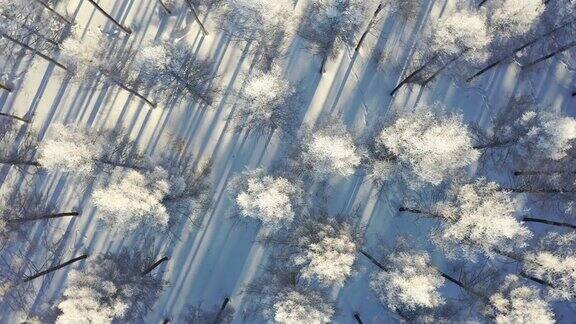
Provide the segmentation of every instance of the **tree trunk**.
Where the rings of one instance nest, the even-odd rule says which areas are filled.
[[[157,261],[142,273],[142,276],[144,276],[148,274],[153,271],[153,270],[164,262],[169,260],[169,258],[168,257],[164,257]]]
[[[460,58],[464,53],[460,55],[456,57],[455,57],[450,60],[439,69],[423,82],[422,86],[425,86],[430,82],[444,70],[454,62]]]
[[[391,96],[395,96],[393,95],[404,85],[410,83],[413,78],[419,73],[427,67],[427,65],[433,60],[430,60],[424,64],[419,68],[417,69],[401,81],[390,93]]]
[[[377,17],[383,8],[384,7],[382,3],[381,2],[375,11],[365,31],[362,35],[355,49],[355,52],[358,52],[368,34],[373,27],[374,24]]]
[[[125,85],[121,82],[109,76],[109,74],[106,74],[113,82],[121,88],[125,90],[144,101],[153,108],[157,108],[157,103],[153,102],[147,98],[143,95],[142,95],[135,90]]]
[[[209,34],[207,30],[204,25],[200,19],[194,6],[190,0],[186,0],[187,3],[194,17],[194,18],[199,25],[202,31],[205,36]]]
[[[366,257],[374,264],[382,270],[386,272],[387,272],[391,271],[383,265],[365,251],[364,250],[360,250],[360,253]]]
[[[473,149],[480,150],[486,149],[493,148],[501,147],[509,145],[517,141],[519,139],[508,139],[510,140],[498,141],[486,144],[479,145],[473,146]]]
[[[522,170],[524,171],[517,170],[519,171],[514,171],[513,174],[515,176],[522,176],[541,175],[545,175],[564,174],[576,174],[576,171],[561,170],[553,171],[546,171],[526,170]]]
[[[105,11],[93,0],[86,0],[89,2],[100,12],[110,20],[118,27],[126,33],[126,34],[131,35],[132,31],[130,28],[125,26],[121,24],[117,21],[109,14]]]
[[[58,213],[50,214],[39,216],[34,217],[26,218],[11,219],[7,220],[7,223],[22,223],[40,220],[59,218],[71,216],[76,217],[74,216],[79,216],[79,212],[65,212],[63,213]]]
[[[509,188],[503,187],[498,190],[505,191],[509,191],[515,193],[532,193],[551,194],[572,193],[576,192],[576,191],[572,190],[559,189],[549,188]]]
[[[222,315],[230,300],[229,297],[226,297],[223,302],[214,320],[213,324],[219,324],[221,320]]]
[[[45,8],[51,13],[56,16],[63,21],[69,25],[73,24],[72,23],[71,21],[62,15],[58,13],[55,9],[52,8],[41,0],[33,0],[38,3]]]
[[[520,51],[544,38],[569,25],[573,23],[573,21],[568,21],[553,29],[535,38],[520,46],[516,48],[508,55],[507,55],[486,67],[482,69],[478,72],[466,80],[468,82],[472,81],[475,78],[481,75],[498,65],[506,59],[511,57]]]
[[[322,74],[326,73],[326,66],[329,56],[328,54],[325,54],[322,60],[320,70],[320,74]]]
[[[0,112],[0,116],[3,116],[9,118],[15,119],[21,121],[25,123],[30,123],[31,121],[22,117],[21,117],[14,115]]]
[[[23,23],[21,24],[15,21],[14,20],[14,18],[0,11],[0,15],[4,16],[5,18],[13,21],[18,24],[20,28],[22,28],[34,34],[40,38],[54,46],[58,47],[60,43],[43,35],[39,33],[35,30],[27,25]]]
[[[479,4],[478,3],[478,7],[481,7],[484,3],[488,1],[489,0],[481,0]]]
[[[0,160],[0,164],[22,165],[30,166],[41,167],[40,163],[36,161],[30,161],[12,160]]]
[[[54,59],[27,45],[27,44],[21,42],[2,32],[0,32],[0,36],[5,38],[12,42],[17,44],[22,47],[28,50],[50,62],[65,70],[68,70],[65,66],[58,62]]]
[[[1,82],[0,83],[0,89],[3,89],[8,92],[12,92],[13,90],[12,88],[5,84]]]
[[[162,0],[158,0],[158,1],[163,8],[169,15],[172,14],[172,11],[166,6]]]
[[[424,214],[425,212],[421,210],[415,209],[404,207],[399,207],[399,212],[409,212],[419,214]]]
[[[83,255],[78,257],[77,257],[63,263],[59,265],[55,266],[31,276],[27,277],[22,281],[23,283],[28,282],[37,278],[45,275],[60,269],[69,265],[87,258],[89,256],[87,255]]]
[[[162,324],[166,324],[170,323],[170,319],[169,318],[165,318],[162,323]]]
[[[542,285],[554,288],[554,285],[551,284],[546,281],[532,276],[527,274],[523,271],[519,273],[520,276],[535,282]]]
[[[115,162],[109,160],[105,160],[101,159],[102,160],[95,160],[97,163],[101,163],[106,165],[110,165],[110,166],[123,168],[130,169],[138,171],[142,171],[147,169],[145,168],[137,165],[125,163],[121,163]]]
[[[533,61],[527,64],[522,66],[522,68],[525,68],[530,67],[548,59],[567,50],[568,50],[573,47],[576,46],[576,41],[575,41],[561,47],[555,51],[551,52],[551,53]]]
[[[354,313],[354,317],[357,323],[359,324],[363,324],[363,323],[358,313]]]
[[[567,223],[552,221],[544,219],[528,217],[524,217],[522,220],[526,222],[532,222],[546,224],[555,226],[564,227],[572,229],[576,229],[576,225],[571,224]]]

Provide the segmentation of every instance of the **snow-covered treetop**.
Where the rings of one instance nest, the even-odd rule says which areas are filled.
[[[260,52],[261,57],[258,59],[264,59],[265,71],[271,63],[273,59],[282,54],[283,50],[286,46],[285,39],[293,33],[294,25],[293,21],[294,5],[291,0],[277,0],[273,1],[261,0],[226,0],[219,15],[219,20],[221,27],[229,35],[234,39],[256,42],[256,47]]]
[[[442,230],[435,239],[449,251],[454,248],[462,249],[466,257],[472,258],[478,250],[487,255],[492,255],[497,251],[512,252],[527,245],[527,241],[531,236],[531,232],[517,219],[515,214],[520,210],[520,203],[512,197],[510,193],[501,190],[495,182],[487,182],[482,178],[473,183],[453,186],[449,193],[449,199],[436,205],[436,213],[445,220]]]
[[[422,111],[398,117],[393,124],[383,129],[377,139],[377,149],[386,150],[393,154],[392,162],[398,162],[407,167],[420,181],[435,185],[439,184],[459,171],[475,162],[480,155],[472,146],[472,141],[470,133],[459,115],[441,116],[426,109]]]
[[[550,286],[546,286],[547,293],[553,299],[574,300],[576,297],[576,291],[574,288],[576,285],[576,252],[574,248],[576,241],[576,233],[570,233],[564,234],[552,233],[543,238],[539,248],[525,256],[525,261],[523,267],[526,273],[550,284]]]
[[[302,235],[299,239],[298,245],[305,248],[293,257],[293,263],[301,268],[301,276],[306,279],[317,279],[323,284],[328,285],[333,284],[338,286],[342,286],[347,278],[351,276],[359,245],[354,236],[350,227],[345,224],[328,223],[324,224],[319,223],[316,227],[316,233],[312,236]]]
[[[62,312],[55,322],[60,324],[79,323],[110,323],[120,320],[124,322],[133,322],[146,312],[146,307],[150,307],[157,297],[163,286],[162,280],[150,274],[143,274],[146,268],[150,267],[154,261],[138,252],[130,252],[123,251],[117,254],[108,254],[101,256],[89,263],[83,271],[73,271],[69,274],[67,287],[64,291],[63,299],[57,306]]]
[[[312,0],[305,10],[303,15],[299,33],[310,42],[315,45],[317,51],[324,55],[335,57],[344,46],[354,46],[358,35],[362,28],[367,22],[377,5],[377,1],[369,0]]]
[[[102,32],[93,29],[89,29],[85,31],[80,28],[73,28],[70,35],[61,45],[60,55],[61,61],[77,78],[82,80],[91,79],[98,75],[101,67],[106,65],[106,53],[107,47],[106,45],[108,41]]]
[[[441,296],[439,290],[444,283],[444,279],[436,269],[430,265],[430,258],[427,252],[421,251],[399,251],[389,256],[388,271],[380,271],[374,274],[370,283],[372,289],[381,301],[394,311],[398,310],[403,311],[412,311],[420,309],[429,309],[437,307],[443,304],[444,300]]]
[[[83,273],[72,269],[68,277],[68,287],[64,292],[64,300],[57,307],[63,312],[58,318],[56,322],[61,324],[76,323],[111,323],[114,319],[124,317],[128,308],[125,300],[118,298],[107,303],[102,303],[118,292],[118,288],[112,281],[103,281],[96,271],[87,271]]]
[[[164,43],[146,46],[135,54],[133,69],[130,82],[141,87],[152,93],[155,99],[167,103],[174,103],[189,96],[206,104],[210,105],[213,101],[217,91],[216,87],[211,82],[215,77],[211,63],[194,55],[194,48],[185,42],[172,43],[164,42]]]
[[[284,290],[277,298],[273,306],[273,312],[267,315],[276,323],[287,324],[295,324],[302,323],[317,324],[330,323],[334,312],[333,306],[324,301],[320,295],[310,291],[301,292],[293,289]]]
[[[500,292],[493,294],[490,298],[490,305],[487,310],[488,314],[495,319],[495,322],[499,324],[518,323],[537,323],[548,324],[555,323],[554,314],[550,305],[543,299],[539,295],[538,290],[527,286],[520,285],[518,276],[510,275],[505,280],[504,284],[499,288]]]
[[[539,0],[498,0],[490,3],[491,7],[488,16],[490,25],[491,33],[497,35],[496,37],[504,39],[505,41],[523,36],[530,32],[539,21],[542,14],[545,8],[544,2]]]
[[[485,17],[477,12],[457,11],[445,18],[441,18],[435,25],[430,36],[430,50],[432,54],[448,60],[460,58],[470,62],[484,61],[487,56],[487,48],[491,41],[491,37],[488,31]]]
[[[40,144],[38,161],[42,167],[54,171],[59,170],[67,172],[77,172],[83,174],[88,174],[94,171],[95,165],[94,160],[98,159],[102,154],[104,150],[104,144],[99,137],[92,132],[71,126],[66,126],[61,124],[51,125],[51,131],[46,139]]]
[[[335,124],[313,132],[310,137],[305,139],[302,155],[303,162],[311,167],[315,176],[321,179],[326,178],[332,175],[337,175],[345,177],[353,175],[361,161],[361,157],[351,135],[339,124]]]
[[[58,171],[73,172],[85,176],[93,175],[95,172],[116,167],[130,168],[139,170],[145,168],[148,163],[147,158],[137,153],[136,143],[129,139],[123,128],[96,130],[68,125],[56,124],[51,126],[51,130],[45,140],[40,144],[38,161],[42,167],[52,171]]]
[[[518,122],[525,130],[525,136],[519,140],[523,145],[531,151],[535,150],[541,152],[543,158],[550,158],[554,160],[559,160],[566,156],[568,151],[572,146],[576,137],[576,119],[571,117],[566,117],[543,111],[538,113],[533,111],[527,111],[522,116]]]
[[[230,190],[235,197],[236,202],[241,216],[255,218],[260,220],[264,226],[273,230],[277,230],[288,224],[292,221],[303,202],[303,190],[296,184],[292,183],[286,179],[281,177],[275,178],[266,174],[264,170],[260,169],[252,171],[248,171],[237,177],[232,183]]]
[[[143,173],[137,171],[131,170],[125,173],[121,178],[116,180],[105,188],[99,188],[95,190],[92,196],[92,202],[98,209],[98,218],[109,226],[118,228],[123,231],[133,230],[141,225],[145,225],[158,228],[164,228],[168,225],[169,216],[163,203],[163,201],[170,189],[170,185],[167,179],[166,171],[160,168],[156,168],[153,172]]]
[[[300,107],[300,101],[296,89],[282,76],[282,72],[278,67],[274,67],[270,73],[257,73],[249,79],[245,91],[241,95],[243,102],[234,112],[234,118],[237,124],[237,131],[244,129],[258,133],[266,133],[276,129],[290,132],[294,125],[294,118],[298,112]]]

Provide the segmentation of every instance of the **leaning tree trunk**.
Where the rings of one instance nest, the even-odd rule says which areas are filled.
[[[437,58],[437,55],[434,55],[433,57],[428,60],[421,66],[398,83],[398,84],[390,93],[391,96],[395,96],[394,95],[400,88],[406,84],[411,83],[414,78],[427,67]]]
[[[320,74],[322,74],[326,73],[326,66],[329,56],[328,54],[325,54],[323,57],[321,64],[320,70]]]
[[[67,68],[62,64],[58,62],[54,59],[44,54],[37,50],[22,42],[21,42],[14,38],[2,32],[0,32],[0,37],[3,37],[16,44],[28,50],[50,62],[65,70],[67,70]]]
[[[19,166],[32,166],[39,167],[41,166],[39,162],[35,161],[20,160],[14,159],[0,159],[0,164],[7,164]]]
[[[568,21],[553,29],[539,36],[516,48],[512,52],[477,72],[465,81],[470,82],[475,78],[481,75],[490,70],[501,63],[505,60],[513,56],[520,51],[534,44],[540,40],[556,32],[573,23],[573,21]]]
[[[11,87],[1,82],[0,83],[0,89],[2,89],[8,92],[12,92],[14,90]]]
[[[479,4],[478,3],[478,7],[481,7],[484,3],[488,1],[489,0],[481,0]]]
[[[162,0],[158,0],[158,1],[163,8],[169,15],[173,13],[172,12],[166,5]]]
[[[200,19],[196,10],[194,6],[191,1],[192,0],[186,0],[187,3],[190,8],[191,11],[194,18],[199,25],[204,35],[208,35],[209,34],[207,30],[204,25]]]
[[[59,13],[54,9],[52,8],[42,0],[33,0],[45,8],[51,13],[66,23],[66,24],[71,25],[72,23],[71,21]]]
[[[513,139],[512,139],[496,141],[489,143],[478,145],[473,146],[472,148],[477,150],[481,150],[486,149],[503,147],[514,143],[519,140],[515,138]]]
[[[542,175],[546,175],[565,174],[576,174],[576,171],[563,170],[549,171],[526,170],[518,170],[513,172],[514,177],[515,176],[523,176]]]
[[[156,103],[150,100],[143,95],[139,93],[135,90],[127,86],[123,83],[110,76],[110,74],[106,73],[104,74],[115,84],[121,88],[125,90],[144,101],[153,108],[154,108],[158,107]]]
[[[164,257],[157,261],[152,265],[144,271],[142,272],[142,276],[144,276],[150,273],[151,272],[160,265],[164,262],[169,260],[169,258],[168,257]]]
[[[86,0],[89,2],[100,12],[111,21],[112,21],[114,25],[115,25],[125,32],[126,34],[131,35],[132,31],[129,27],[123,25],[117,21],[109,14],[104,10],[93,0]]]
[[[144,171],[148,169],[139,165],[127,163],[115,162],[110,160],[98,159],[100,160],[95,160],[96,163],[99,163],[107,165],[114,167],[124,168],[127,169],[131,169],[137,171]]]
[[[354,313],[354,318],[358,324],[363,324],[363,321],[361,319],[359,314],[358,313]]]
[[[524,217],[522,220],[526,222],[530,222],[539,223],[556,226],[562,227],[569,228],[573,230],[576,230],[576,225],[571,224],[567,223],[553,221],[544,219],[528,217]]]
[[[71,217],[79,216],[79,212],[65,212],[63,213],[56,213],[38,216],[26,218],[9,219],[9,220],[5,221],[10,224],[15,223],[19,224],[29,222],[41,220],[44,220],[58,218],[73,216]]]
[[[28,119],[11,114],[3,113],[0,112],[0,116],[1,116],[13,119],[26,123],[30,123],[31,121]]]
[[[55,271],[65,267],[69,265],[87,258],[89,256],[87,255],[83,255],[78,257],[77,257],[65,262],[61,264],[50,268],[28,277],[22,280],[22,283],[25,283]]]
[[[216,324],[220,323],[222,315],[230,300],[229,297],[226,297],[223,302],[213,322],[215,324]]]
[[[556,55],[568,50],[571,48],[576,46],[576,41],[575,41],[563,46],[556,50],[546,55],[531,62],[527,64],[522,66],[522,68],[525,68],[533,66],[539,63],[555,56]]]
[[[571,189],[546,188],[527,188],[507,187],[502,187],[498,190],[505,191],[509,191],[515,193],[523,193],[544,194],[554,194],[571,193],[575,193],[576,191]]]
[[[355,49],[355,52],[358,52],[368,34],[373,27],[375,23],[377,17],[383,8],[384,7],[382,3],[381,2],[375,11],[365,31],[362,35]]]

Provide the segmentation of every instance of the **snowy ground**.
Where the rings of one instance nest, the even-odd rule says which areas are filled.
[[[245,47],[228,41],[211,24],[210,15],[204,18],[211,33],[204,37],[184,7],[167,17],[156,0],[101,0],[100,5],[125,24],[132,26],[138,47],[162,38],[193,44],[200,55],[211,58],[217,65],[224,94],[222,102],[207,110],[191,102],[181,106],[152,109],[115,87],[94,91],[83,90],[65,80],[61,71],[37,58],[30,62],[24,60],[19,68],[28,68],[28,73],[17,81],[17,91],[11,94],[0,93],[1,111],[22,114],[32,111],[41,137],[52,123],[61,122],[100,128],[124,125],[145,151],[158,154],[168,142],[177,137],[191,154],[203,159],[211,158],[215,162],[212,178],[215,190],[214,201],[200,229],[189,227],[183,229],[180,241],[172,242],[159,238],[157,242],[158,255],[169,255],[172,259],[161,268],[169,285],[146,319],[146,323],[159,323],[167,316],[178,322],[178,317],[187,305],[201,303],[212,308],[220,304],[225,296],[229,296],[237,310],[235,322],[244,323],[242,289],[260,270],[267,251],[253,242],[259,230],[257,224],[237,225],[229,219],[231,205],[225,189],[232,175],[247,168],[270,167],[283,158],[287,147],[275,136],[270,139],[235,134],[226,118],[236,106],[232,89],[239,89],[250,69],[251,59]],[[455,84],[447,75],[425,88],[415,85],[406,86],[393,98],[388,95],[409,65],[414,44],[423,26],[447,12],[455,2],[428,0],[416,21],[406,24],[386,18],[382,32],[372,37],[358,54],[348,51],[328,63],[326,75],[318,74],[321,58],[310,54],[302,39],[296,39],[282,64],[287,77],[305,88],[306,110],[302,112],[303,122],[312,125],[330,116],[340,115],[352,132],[360,136],[370,131],[370,127],[393,110],[412,110],[419,104],[441,102],[451,110],[463,112],[468,122],[484,123],[513,96],[530,92],[545,106],[574,116],[575,100],[569,96],[574,88],[575,71],[558,58],[542,63],[522,81],[519,69],[512,65],[498,67],[472,85]],[[62,259],[88,251],[93,255],[129,244],[132,239],[98,227],[87,204],[82,182],[69,175],[47,174],[42,176],[42,189],[63,207],[81,207],[83,212],[79,219],[52,221],[48,229],[55,238],[65,235],[60,247]],[[369,182],[358,176],[347,179],[332,179],[333,191],[329,205],[332,212],[346,212],[358,207],[366,228],[367,247],[375,248],[379,237],[392,237],[397,233],[410,233],[425,245],[425,232],[416,220],[397,217],[394,203],[401,193],[387,191],[379,195]],[[354,323],[353,312],[359,312],[366,323],[387,322],[391,316],[369,291],[368,272],[373,266],[360,256],[357,275],[333,294],[339,308],[335,323]],[[103,16],[82,0],[61,1],[59,10],[68,12],[82,28],[102,26],[106,30],[113,30]],[[43,290],[42,299],[56,304],[61,295],[69,269],[64,269],[36,283]],[[374,42],[391,53],[390,63],[378,70],[370,49]],[[19,314],[3,312],[0,316],[1,323],[14,323]],[[17,177],[11,173],[5,167],[1,176],[5,179]],[[42,306],[40,298],[34,307]]]

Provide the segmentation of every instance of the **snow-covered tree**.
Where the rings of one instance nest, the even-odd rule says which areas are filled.
[[[307,279],[316,279],[325,284],[343,285],[347,278],[351,276],[359,247],[359,243],[352,230],[347,224],[328,222],[324,224],[319,223],[316,229],[316,233],[307,232],[308,235],[299,237],[298,245],[303,249],[294,255],[293,261],[296,266],[301,267],[301,277]],[[301,232],[296,229],[296,233]]]
[[[576,119],[543,110],[538,110],[536,106],[523,98],[515,98],[503,111],[495,117],[491,132],[478,131],[479,143],[474,147],[484,150],[496,150],[506,156],[507,160],[515,164],[525,164],[525,162],[551,161],[558,161],[567,156],[568,151],[573,148],[576,137]]]
[[[129,252],[124,250],[116,254],[109,253],[94,260],[85,266],[85,270],[71,272],[68,277],[67,287],[64,292],[63,300],[58,304],[61,314],[57,319],[56,323],[66,324],[71,323],[111,323],[116,321],[129,322],[139,322],[163,290],[164,283],[162,279],[152,274],[154,269],[168,258],[163,258],[156,262],[148,255],[141,252]]]
[[[517,218],[516,213],[520,211],[520,203],[512,197],[511,193],[501,190],[495,182],[487,182],[482,178],[473,183],[458,185],[454,185],[448,193],[448,197],[443,201],[436,203],[432,211],[424,211],[413,208],[400,207],[400,211],[408,211],[443,220],[440,228],[433,236],[433,241],[441,246],[450,256],[457,255],[457,251],[463,251],[463,256],[473,259],[478,252],[491,256],[497,254],[515,251],[526,246],[531,233]]]
[[[263,68],[264,72],[268,72],[272,66],[273,60],[284,53],[287,44],[287,40],[293,32],[294,26],[293,20],[294,8],[293,2],[289,0],[278,0],[274,1],[258,0],[226,0],[221,8],[219,16],[219,22],[220,26],[232,39],[245,41],[253,44],[260,63]]]
[[[212,183],[210,178],[212,167],[211,161],[200,161],[198,163],[185,152],[181,152],[179,155],[171,156],[163,156],[160,164],[167,173],[167,180],[170,185],[170,189],[162,201],[167,210],[170,215],[169,228],[180,225],[183,219],[188,218],[194,226],[199,223],[204,213],[209,207],[212,197]]]
[[[574,247],[576,242],[576,234],[572,233],[564,234],[552,233],[545,236],[542,240],[538,248],[531,252],[527,253],[524,258],[523,269],[524,274],[530,277],[542,282],[548,294],[552,299],[569,300],[574,300],[576,297],[576,291],[574,288],[576,285],[576,256]]]
[[[166,42],[161,44],[145,47],[136,54],[133,67],[135,73],[131,82],[139,87],[143,91],[150,92],[153,100],[166,103],[173,104],[190,97],[207,105],[211,105],[218,90],[215,84],[216,75],[212,64],[206,60],[194,56],[194,49],[190,45],[180,42],[176,44]]]
[[[273,230],[278,230],[292,222],[297,213],[300,213],[303,206],[304,201],[303,197],[304,193],[299,184],[290,181],[283,177],[275,177],[266,174],[263,169],[258,169],[245,172],[235,178],[232,182],[229,189],[234,198],[238,210],[238,214],[244,217],[248,217],[258,219],[264,226]]]
[[[287,289],[277,296],[274,301],[273,308],[268,314],[269,318],[276,323],[288,324],[297,323],[306,323],[315,324],[330,323],[334,312],[333,306],[325,302],[321,296],[311,291],[301,291],[294,289]]]
[[[423,46],[426,50],[424,61],[422,65],[407,76],[392,90],[391,96],[404,85],[410,83],[418,83],[425,85],[435,78],[438,74],[456,61],[472,65],[484,62],[488,57],[488,52],[489,46],[492,40],[487,27],[486,19],[481,13],[462,10],[453,13],[435,23],[432,27],[429,35],[425,38],[425,42]]]
[[[166,171],[158,167],[157,169],[151,172],[143,173],[133,170],[128,171],[121,177],[105,187],[96,189],[92,196],[92,202],[98,209],[97,215],[99,220],[111,227],[115,227],[125,231],[133,230],[141,225],[162,229],[167,226],[170,218],[167,210],[163,203],[170,189],[170,184],[167,179]]]
[[[360,164],[361,160],[361,155],[352,137],[341,123],[333,123],[304,136],[302,140],[300,156],[300,161],[303,165],[304,169],[312,172],[313,176],[319,179],[325,179],[334,175],[345,177],[353,175]]]
[[[22,127],[13,121],[3,121],[0,125],[0,164],[7,164],[22,168],[29,166],[38,166],[38,162],[34,158],[38,145],[36,134],[28,125]]]
[[[151,106],[155,108],[156,104],[143,95],[138,92],[129,84],[131,72],[129,65],[132,61],[135,55],[135,51],[116,44],[115,40],[105,35],[100,30],[89,29],[85,32],[79,28],[75,28],[67,39],[62,42],[60,54],[63,63],[66,67],[72,80],[84,84],[97,85],[108,82],[116,85],[144,101]]]
[[[67,29],[68,22],[64,21],[53,15],[42,6],[40,2],[36,1],[14,0],[0,0],[0,44],[3,48],[2,54],[8,54],[14,49],[23,49],[33,53],[57,65],[62,67],[60,63],[53,58],[53,54],[58,48],[60,42]],[[12,63],[7,57],[8,62],[3,62],[8,64]]]
[[[38,161],[42,167],[52,171],[62,171],[89,176],[105,171],[120,167],[139,171],[149,167],[146,158],[136,152],[136,145],[127,135],[123,129],[113,129],[96,130],[68,125],[56,124],[51,126],[51,130],[45,140],[40,144]]]
[[[290,260],[291,268],[298,276],[308,282],[317,281],[323,286],[342,286],[347,279],[353,274],[356,257],[361,245],[361,238],[358,232],[347,222],[323,214],[299,218],[294,227],[288,231],[278,232],[263,241],[276,247],[277,258],[281,260]]]
[[[539,0],[501,0],[490,3],[488,16],[490,33],[501,46],[515,39],[524,37],[535,28],[545,8],[545,4]]]
[[[300,36],[309,41],[315,53],[319,54],[323,58],[320,71],[324,74],[326,62],[330,58],[334,58],[346,47],[354,48],[364,26],[369,23],[369,20],[378,5],[377,1],[369,0],[314,0],[309,2],[302,15],[298,32]]]
[[[501,324],[516,323],[520,324],[537,323],[548,324],[555,323],[555,317],[551,307],[546,301],[539,296],[539,291],[528,286],[522,286],[519,282],[519,277],[510,274],[499,289],[499,292],[492,295],[489,300],[490,304],[486,312],[496,323]]]
[[[78,216],[79,212],[75,210],[67,211],[61,211],[55,204],[49,203],[47,199],[30,188],[25,188],[13,193],[4,192],[0,194],[0,245],[19,236],[27,237],[27,232],[33,223],[37,221],[68,217]]]
[[[439,291],[440,287],[444,284],[444,279],[436,269],[430,265],[430,258],[427,252],[421,251],[399,251],[389,256],[387,264],[389,271],[379,271],[373,275],[370,285],[372,289],[381,301],[394,311],[398,310],[402,313],[435,308],[443,304],[444,300]]]
[[[231,118],[236,122],[236,131],[246,130],[260,135],[269,134],[276,130],[291,134],[295,126],[296,118],[302,105],[299,90],[282,76],[280,68],[276,67],[267,73],[258,72],[248,80],[245,90],[240,95],[241,102],[233,112]]]
[[[415,179],[406,179],[411,183],[416,184],[420,182],[437,185],[450,178],[475,162],[480,154],[472,146],[472,137],[460,115],[444,115],[432,112],[428,109],[423,109],[418,112],[398,116],[391,125],[384,127],[375,140],[371,174],[374,179],[383,179],[391,175],[394,167],[401,167],[409,172],[409,177]]]

